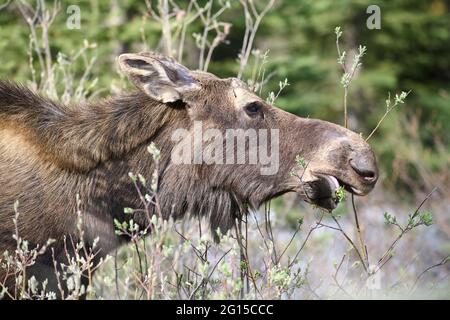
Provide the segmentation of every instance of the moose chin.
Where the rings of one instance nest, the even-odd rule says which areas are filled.
[[[17,223],[20,236],[33,244],[41,244],[52,238],[58,240],[54,245],[55,260],[62,262],[65,258],[62,241],[65,235],[77,239],[77,208],[83,213],[85,243],[90,245],[97,237],[101,255],[105,255],[127,240],[115,235],[113,220],[125,221],[124,207],[139,208],[140,199],[129,178],[129,171],[150,177],[157,168],[159,177],[157,186],[161,212],[164,218],[180,219],[189,215],[205,217],[210,221],[211,229],[225,231],[231,227],[236,219],[259,207],[265,202],[286,192],[296,192],[306,201],[328,210],[334,209],[336,205],[334,193],[340,187],[358,196],[367,195],[373,188],[379,176],[375,156],[368,144],[357,134],[341,126],[320,120],[301,118],[269,104],[259,97],[237,78],[221,79],[210,73],[190,70],[169,57],[147,52],[135,54],[122,54],[118,59],[120,70],[129,78],[136,88],[133,92],[79,105],[66,105],[41,96],[22,86],[9,81],[0,81],[0,254],[6,250],[13,251],[16,245],[14,238],[13,205],[18,200],[21,214]],[[199,122],[205,127],[226,135],[227,130],[238,132],[277,132],[277,143],[270,146],[270,152],[276,152],[279,159],[276,172],[262,174],[263,163],[247,161],[224,161],[189,163],[173,161],[172,156],[179,143],[172,138],[175,130],[182,130],[187,142],[195,135],[194,124]],[[38,281],[49,278],[48,288],[57,292],[52,257],[44,254],[29,271],[27,276],[35,276]],[[146,150],[151,141],[156,145],[161,155],[157,165]],[[148,217],[138,214],[133,218],[142,226],[149,225]],[[299,166],[295,161],[297,154],[304,158],[306,166]],[[245,144],[241,151],[251,157],[250,143]],[[0,274],[0,282],[7,275]]]

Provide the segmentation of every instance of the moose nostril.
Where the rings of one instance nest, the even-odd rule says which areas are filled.
[[[365,181],[370,182],[374,182],[377,178],[376,171],[371,168],[363,163],[359,163],[351,159],[350,164],[354,171],[359,175],[364,178]]]

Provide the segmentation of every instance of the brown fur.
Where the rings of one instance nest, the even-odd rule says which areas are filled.
[[[0,254],[5,250],[14,250],[13,229],[13,202],[19,200],[20,215],[18,225],[21,236],[33,244],[44,243],[49,237],[58,240],[57,247],[65,235],[76,236],[76,194],[80,195],[87,243],[100,236],[99,246],[104,256],[123,241],[114,235],[113,219],[124,220],[123,207],[140,208],[139,198],[128,176],[129,172],[139,173],[149,178],[155,169],[155,165],[146,148],[152,140],[161,151],[159,194],[163,216],[181,218],[188,214],[208,217],[213,230],[219,227],[225,230],[231,227],[235,218],[247,213],[247,203],[253,209],[277,195],[290,191],[297,191],[308,201],[329,208],[329,187],[320,175],[333,175],[348,187],[352,186],[365,193],[370,191],[376,180],[376,163],[370,147],[356,134],[339,126],[319,120],[300,118],[269,105],[253,95],[237,79],[220,79],[208,73],[189,71],[189,75],[200,88],[181,91],[179,83],[168,89],[167,81],[174,83],[184,79],[175,73],[180,66],[176,65],[169,73],[169,79],[158,80],[158,94],[167,89],[168,93],[155,98],[153,89],[140,85],[154,76],[128,74],[139,89],[132,93],[82,105],[66,106],[38,95],[23,86],[6,81],[0,81]],[[191,129],[194,120],[202,120],[205,126],[223,130],[229,128],[280,129],[280,169],[276,175],[265,176],[259,175],[259,165],[175,165],[169,160],[174,144],[170,138],[174,128]],[[249,118],[234,97],[237,82],[240,89],[249,93],[239,97],[239,103],[257,99],[262,106],[261,117]],[[50,258],[46,256],[38,262],[33,274],[42,279],[52,274]],[[351,159],[372,170],[374,177],[368,184],[349,164]],[[293,160],[300,153],[309,164],[302,174],[303,184],[289,173],[293,170],[300,171]],[[153,58],[158,63],[173,61],[157,55],[147,54],[142,56],[142,60]],[[144,216],[137,216],[135,220],[142,225],[148,224]],[[163,103],[158,98],[174,101]]]

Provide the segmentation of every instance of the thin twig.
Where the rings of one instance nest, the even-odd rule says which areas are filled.
[[[367,248],[364,244],[363,238],[360,226],[354,198],[354,194],[351,194],[351,199],[352,205],[355,221],[357,232],[360,248],[362,255],[366,262],[367,266],[368,268],[369,266],[368,255],[366,254],[367,252]]]
[[[422,272],[419,275],[416,279],[411,289],[412,292],[415,288],[418,282],[423,275],[429,271],[433,269],[444,265],[450,260],[450,256],[447,256],[438,263],[427,268]]]

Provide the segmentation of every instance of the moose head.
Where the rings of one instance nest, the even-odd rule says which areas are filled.
[[[170,108],[181,108],[186,109],[183,130],[171,135],[178,144],[172,145],[172,162],[168,166],[167,175],[194,179],[203,179],[209,187],[229,191],[238,203],[247,203],[256,208],[277,195],[292,191],[297,192],[303,199],[327,210],[335,209],[337,202],[335,192],[340,186],[357,195],[365,195],[373,189],[378,177],[377,165],[373,151],[361,136],[343,127],[329,122],[295,116],[268,103],[259,97],[243,82],[236,78],[221,79],[210,73],[190,70],[168,57],[152,53],[122,54],[119,58],[120,68],[138,88],[150,98]],[[195,176],[170,174],[170,170],[190,172]],[[303,160],[302,166],[295,162],[296,157]],[[189,170],[188,165],[194,166],[196,170]],[[173,125],[172,130],[179,129]],[[177,156],[179,161],[173,161]]]

